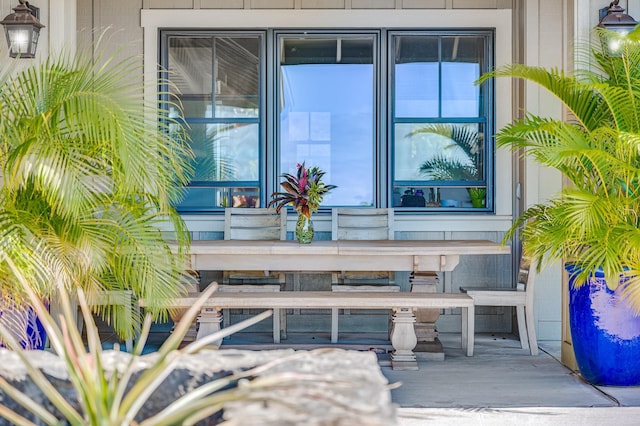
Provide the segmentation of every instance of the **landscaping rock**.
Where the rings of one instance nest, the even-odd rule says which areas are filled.
[[[218,424],[223,420],[233,420],[234,425],[319,425],[396,425],[396,407],[392,404],[388,382],[379,370],[375,353],[335,349],[320,349],[311,351],[276,350],[272,351],[204,350],[192,355],[180,355],[175,362],[174,369],[150,396],[136,417],[137,421],[153,416],[184,394],[218,378],[260,367],[252,371],[250,377],[242,380],[226,391],[235,393],[231,401],[225,403],[222,411],[200,423],[204,425]],[[0,348],[0,376],[58,417],[62,417],[30,378],[16,353]],[[69,381],[64,362],[54,354],[42,351],[30,351],[27,355],[71,405],[80,410],[75,390]],[[131,361],[131,354],[115,351],[104,351],[102,360],[107,372],[121,369]],[[17,412],[37,424],[43,424],[28,410],[24,409],[4,393],[0,391],[0,404]],[[152,364],[154,353],[135,358],[136,369],[142,371]],[[134,374],[131,385],[138,376]]]

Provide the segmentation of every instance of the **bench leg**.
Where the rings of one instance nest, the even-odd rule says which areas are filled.
[[[339,310],[336,308],[332,308],[331,311],[331,343],[337,343],[338,339],[338,330]]]
[[[280,331],[281,339],[287,339],[287,310],[285,309],[279,309],[280,313]],[[274,311],[274,316],[275,314],[275,309]]]
[[[462,334],[462,347],[466,352],[466,356],[473,356],[474,347],[475,319],[475,306],[471,306],[466,308],[461,308]]]
[[[280,309],[276,308],[277,309],[273,309],[273,313],[272,317],[273,321],[273,340],[275,344],[280,343],[281,333],[281,313]]]
[[[391,358],[392,368],[395,370],[418,370],[417,360],[413,350],[417,344],[417,338],[415,332],[414,326],[416,319],[412,309],[404,308],[399,309],[395,309],[392,318],[393,325],[391,333],[391,343],[394,349]]]
[[[222,315],[220,311],[215,309],[209,308],[203,308],[198,319],[199,324],[199,328],[197,333],[196,340],[211,334],[220,330],[220,325],[222,321]],[[220,339],[213,344],[219,348],[222,342]]]

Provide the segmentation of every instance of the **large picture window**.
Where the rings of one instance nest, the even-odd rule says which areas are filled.
[[[489,85],[479,86],[474,83],[483,72],[487,71],[491,61],[489,34],[419,34],[390,33],[392,81],[391,112],[393,151],[393,190],[392,203],[393,207],[456,210],[477,209],[488,210],[492,208],[492,188],[490,176],[492,161],[493,145],[486,136],[492,134],[491,119],[492,98]]]
[[[393,207],[400,211],[449,212],[489,212],[493,210],[493,96],[491,84],[475,85],[476,78],[492,67],[493,31],[400,31],[388,30],[341,32],[266,29],[260,32],[216,31],[162,31],[161,61],[172,83],[165,91],[182,103],[195,157],[195,174],[178,209],[183,212],[204,212],[220,210],[227,206],[264,207],[272,190],[278,190],[281,173],[294,172],[299,162],[326,170],[324,181],[339,186],[325,198],[322,207],[352,206]]]
[[[280,45],[278,91],[280,95],[279,130],[280,168],[285,171],[295,170],[296,164],[306,161],[326,172],[324,180],[338,187],[325,197],[324,205],[359,206],[373,206],[375,198],[374,177],[374,166],[376,134],[375,130],[376,92],[374,63],[375,63],[376,38],[371,35],[312,36],[280,35],[278,46]]]

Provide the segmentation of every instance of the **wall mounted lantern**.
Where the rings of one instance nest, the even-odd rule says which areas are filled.
[[[39,10],[37,7],[29,5],[29,3],[23,0],[19,0],[19,5],[13,8],[14,13],[7,15],[0,23],[4,26],[9,50],[10,57],[15,58],[34,58],[39,38],[40,29],[44,27],[38,20]]]
[[[634,29],[638,23],[633,17],[625,13],[625,9],[619,6],[619,0],[613,0],[610,4],[608,8],[604,8],[600,10],[600,21],[596,27],[601,28],[614,32],[616,34],[609,34],[606,40],[603,39],[602,41],[609,54],[615,54],[619,49],[623,37]]]

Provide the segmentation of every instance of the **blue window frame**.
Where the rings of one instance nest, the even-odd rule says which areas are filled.
[[[218,210],[227,207],[259,207],[264,201],[263,191],[264,147],[264,83],[265,67],[264,54],[265,32],[197,32],[167,31],[162,33],[162,49],[161,62],[172,84],[163,91],[182,104],[186,126],[194,153],[194,177],[184,192],[184,199],[177,209],[182,212],[205,212]]]
[[[317,166],[325,172],[324,181],[338,186],[323,199],[323,206],[374,206],[376,202],[375,174],[376,140],[376,105],[378,49],[378,32],[336,34],[321,32],[307,34],[293,33],[277,33],[278,57],[278,69],[277,88],[279,111],[276,141],[279,151],[279,169],[290,173],[295,170],[298,163]]]
[[[391,206],[402,209],[424,209],[436,211],[476,210],[489,211],[493,209],[492,185],[493,167],[493,92],[490,82],[481,86],[474,84],[480,75],[492,68],[492,32],[454,32],[437,33],[413,32],[389,32],[391,94],[389,101],[389,132],[392,142],[392,187]]]
[[[262,31],[221,31],[161,30],[161,64],[172,84],[161,91],[181,103],[194,152],[195,174],[178,209],[185,213],[218,211],[228,206],[259,207],[267,205],[269,193],[279,189],[280,174],[295,171],[296,164],[303,161],[326,171],[325,181],[339,187],[324,199],[323,207],[346,206],[395,207],[398,211],[441,212],[493,212],[493,88],[490,82],[478,87],[474,80],[493,66],[493,30],[410,31],[400,30],[309,31],[266,29]],[[470,195],[481,193],[479,202]]]

